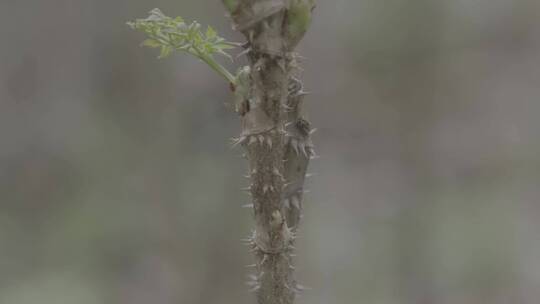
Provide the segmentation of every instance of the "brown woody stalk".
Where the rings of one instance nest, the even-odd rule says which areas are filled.
[[[259,304],[292,304],[297,293],[303,288],[294,279],[293,255],[296,232],[301,218],[305,176],[309,161],[315,155],[310,137],[312,131],[309,121],[302,115],[302,104],[305,93],[301,81],[294,76],[297,69],[296,56],[293,52],[294,48],[301,39],[305,31],[291,31],[298,13],[292,5],[310,5],[311,0],[238,0],[232,1],[223,0],[231,14],[235,29],[244,34],[247,40],[245,46],[250,68],[250,86],[243,105],[238,108],[242,123],[242,133],[236,142],[245,148],[249,164],[250,192],[253,202],[253,209],[256,226],[252,236],[247,240],[256,258],[256,273],[248,283],[256,293]],[[308,11],[310,18],[313,4]]]

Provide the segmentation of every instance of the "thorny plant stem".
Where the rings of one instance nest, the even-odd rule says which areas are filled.
[[[248,284],[256,294],[258,304],[293,304],[296,296],[303,288],[294,279],[293,253],[297,229],[301,217],[304,182],[309,161],[315,155],[310,137],[313,130],[301,109],[305,93],[301,81],[294,76],[298,69],[294,48],[301,39],[308,27],[314,5],[313,0],[223,0],[229,10],[235,28],[247,38],[246,51],[249,62],[249,88],[237,107],[242,123],[242,132],[236,142],[244,147],[248,159],[250,183],[248,190],[252,197],[255,222],[255,230],[247,241],[256,259],[256,272]]]

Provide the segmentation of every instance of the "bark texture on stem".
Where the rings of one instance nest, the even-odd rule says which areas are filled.
[[[294,269],[292,260],[296,231],[301,217],[304,181],[309,161],[314,155],[313,146],[310,139],[312,130],[310,124],[302,113],[302,102],[305,94],[301,81],[293,76],[297,67],[293,49],[303,36],[309,24],[314,5],[312,0],[222,0],[230,13],[235,29],[244,34],[247,40],[245,47],[250,65],[244,71],[248,72],[249,85],[244,96],[236,108],[242,119],[242,132],[237,142],[246,149],[249,165],[250,184],[249,191],[252,197],[254,214],[256,226],[249,242],[256,259],[256,273],[249,284],[256,293],[259,304],[293,304],[296,294],[300,289],[294,278]]]

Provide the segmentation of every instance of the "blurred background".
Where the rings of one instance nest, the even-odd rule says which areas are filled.
[[[306,88],[313,92],[307,106],[310,118],[319,131],[314,137],[321,158],[311,165],[316,176],[309,181],[299,245],[298,281],[312,288],[298,299],[298,303],[443,304],[477,304],[538,303],[540,293],[540,2],[536,0],[416,0],[319,0],[313,26],[301,45]],[[222,105],[230,98],[227,85],[205,65],[181,54],[159,61],[155,50],[138,47],[144,36],[129,29],[124,22],[144,16],[153,8],[211,25],[229,39],[242,41],[242,37],[232,31],[220,1],[142,0],[0,0],[0,286],[0,304],[144,304],[168,304],[255,303],[244,284],[252,258],[239,240],[248,234],[253,224],[249,210],[240,208],[250,199],[238,190],[246,184],[242,176],[247,167],[238,150],[230,150],[228,139],[239,133],[238,119]]]

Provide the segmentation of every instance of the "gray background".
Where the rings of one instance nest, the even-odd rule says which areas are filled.
[[[314,125],[319,129],[314,138],[321,157],[310,170],[318,175],[308,182],[305,217],[300,231],[298,277],[303,284],[312,287],[297,303],[444,304],[480,304],[537,303],[540,296],[540,119],[540,2],[535,0],[336,0],[319,2],[312,28],[300,47],[304,60],[306,87],[313,93],[307,106]],[[249,199],[238,190],[246,184],[242,177],[246,167],[237,150],[230,150],[228,139],[239,133],[238,119],[222,105],[230,98],[227,85],[204,64],[182,54],[158,61],[156,51],[138,47],[143,38],[124,24],[157,6],[168,14],[213,25],[226,38],[242,42],[242,37],[231,30],[220,1],[64,0],[0,0],[0,304],[79,304],[254,303],[243,282],[252,259],[239,240],[249,234],[252,223],[249,211],[241,208]]]

